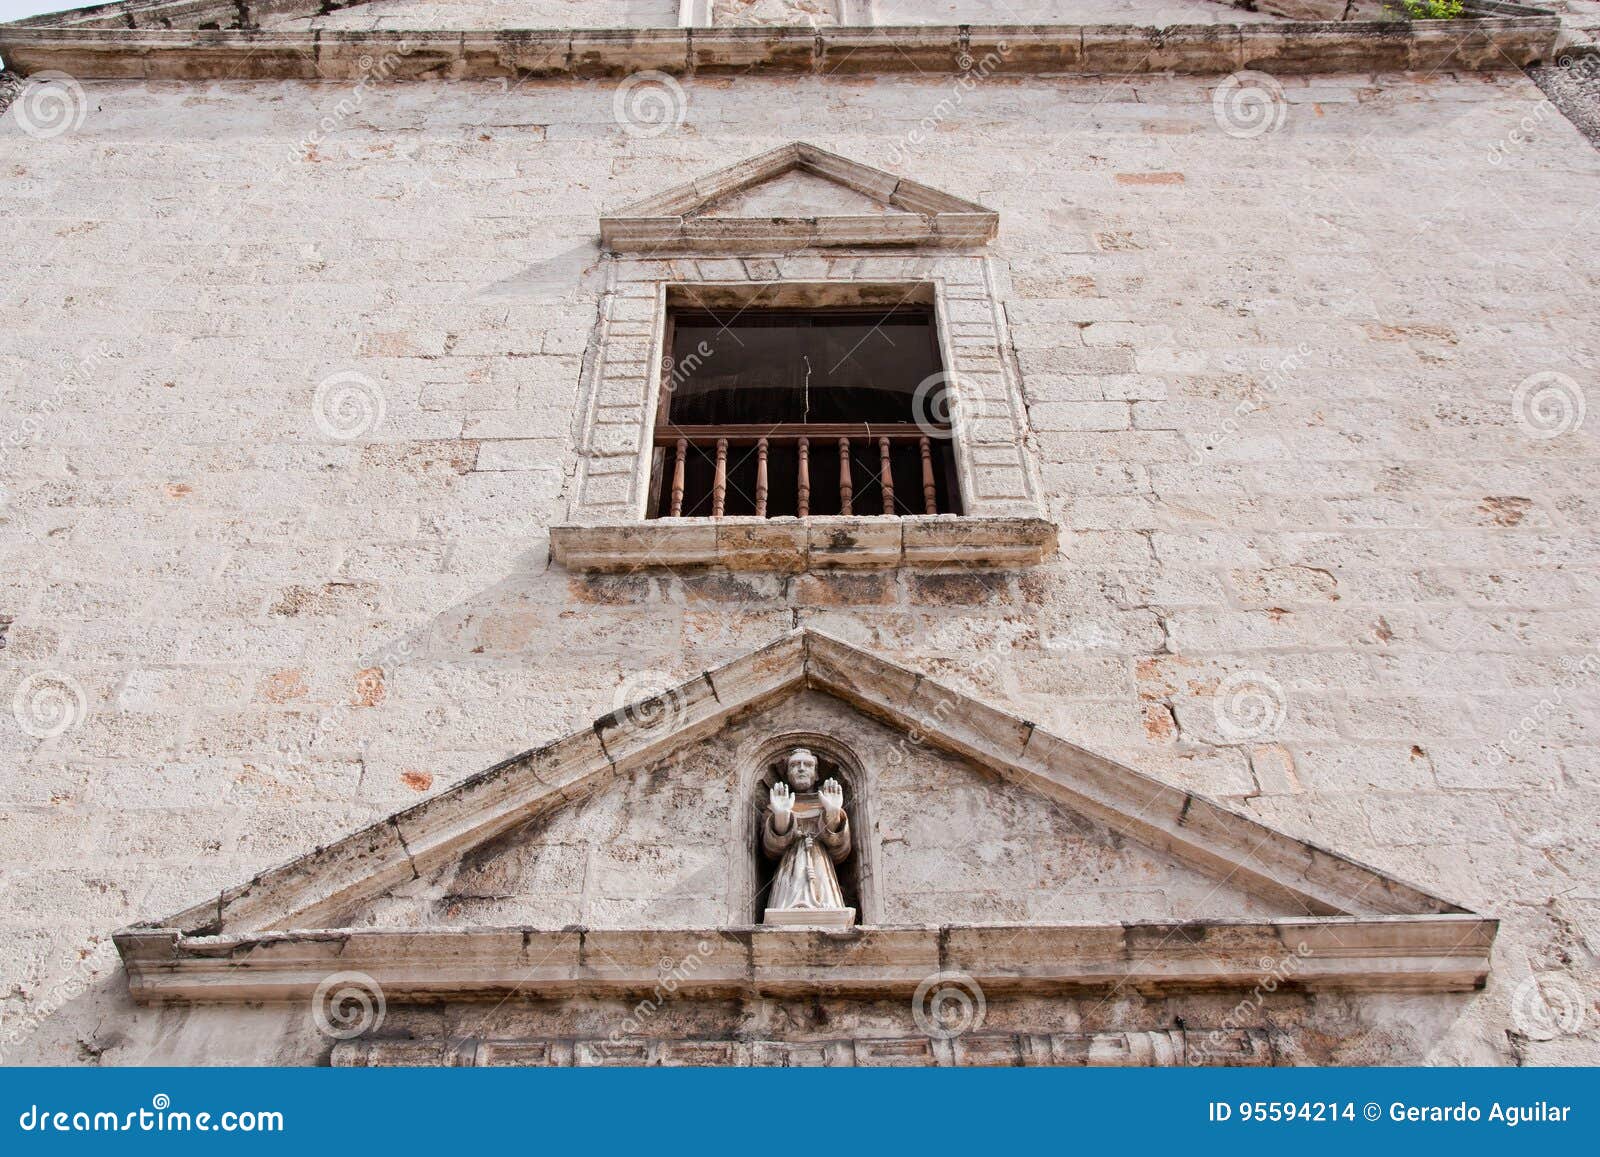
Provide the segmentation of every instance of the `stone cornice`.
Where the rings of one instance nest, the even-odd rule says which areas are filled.
[[[686,996],[884,995],[908,993],[933,972],[964,972],[990,994],[1094,991],[1117,987],[1144,994],[1253,987],[1271,980],[1274,989],[1430,992],[1470,991],[1483,986],[1497,924],[1494,919],[1467,915],[1336,917],[1119,924],[872,926],[830,931],[753,927],[714,929],[502,929],[297,931],[192,938],[170,930],[128,930],[115,935],[136,1001],[303,1000],[333,972],[359,972],[376,984],[389,1000],[455,996],[628,996],[649,993],[663,984],[663,961],[683,962],[672,970],[675,994]]]
[[[1553,56],[1561,32],[1559,16],[1536,15],[1459,21],[1387,22],[1323,22],[1155,27],[1123,25],[970,26],[534,31],[529,30],[303,31],[111,29],[79,27],[0,26],[0,53],[17,72],[62,70],[79,79],[385,80],[616,76],[650,68],[678,74],[912,74],[962,76],[1054,74],[1226,73],[1249,67],[1277,74],[1404,70],[1512,70]]]

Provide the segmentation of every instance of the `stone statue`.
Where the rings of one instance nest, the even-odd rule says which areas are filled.
[[[809,749],[797,748],[786,758],[784,778],[770,788],[770,800],[762,819],[762,847],[767,855],[780,861],[771,884],[763,922],[767,924],[840,927],[854,924],[855,909],[845,904],[835,865],[845,860],[851,853],[851,835],[842,786],[830,777],[817,791],[818,759]]]

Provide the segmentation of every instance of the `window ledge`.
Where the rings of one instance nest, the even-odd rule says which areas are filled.
[[[618,524],[566,524],[550,528],[553,560],[574,571],[609,571],[719,567],[734,570],[800,572],[815,568],[926,566],[1025,566],[1037,564],[1056,552],[1056,525],[1041,518],[939,515],[907,517],[886,516],[783,518],[664,519]]]

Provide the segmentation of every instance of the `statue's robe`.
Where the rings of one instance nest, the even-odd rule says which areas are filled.
[[[766,907],[773,909],[844,909],[846,905],[835,866],[851,853],[851,838],[848,817],[841,811],[836,829],[828,829],[819,795],[815,793],[796,793],[789,831],[780,834],[774,827],[775,815],[770,806],[765,811],[762,827],[762,847],[768,856],[780,861],[769,891]]]

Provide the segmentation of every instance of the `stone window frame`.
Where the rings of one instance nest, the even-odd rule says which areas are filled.
[[[1031,565],[1055,550],[1055,528],[1044,519],[1024,404],[1000,300],[995,263],[987,256],[955,253],[912,255],[868,251],[768,257],[612,257],[580,400],[577,473],[566,524],[551,527],[552,551],[557,561],[573,569],[600,570],[709,565],[746,569],[804,570],[814,566],[938,564]],[[668,308],[679,303],[718,308],[741,303],[793,307],[914,300],[919,295],[934,308],[937,338],[953,395],[954,453],[963,514],[784,518],[648,518],[654,431],[665,366]]]

